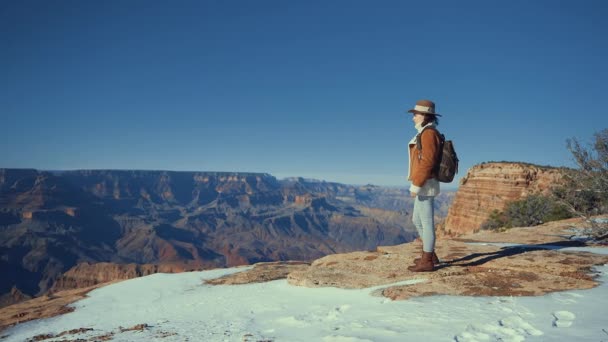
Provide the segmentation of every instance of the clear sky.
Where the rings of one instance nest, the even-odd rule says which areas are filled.
[[[434,99],[442,116],[439,128],[454,141],[461,160],[460,177],[472,166],[483,161],[522,161],[545,165],[573,166],[565,141],[573,137],[589,142],[594,132],[608,127],[608,0],[429,1],[285,0],[167,1],[44,1],[0,0],[0,167],[50,169],[131,169],[268,172],[278,177],[299,176],[356,184],[407,185],[407,143],[415,132],[410,114],[404,113],[420,98]]]

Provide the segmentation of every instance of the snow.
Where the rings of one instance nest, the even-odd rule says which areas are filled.
[[[78,328],[90,328],[94,330],[47,340],[85,339],[113,332],[113,341],[323,341],[327,342],[406,341],[608,341],[608,264],[593,269],[598,272],[601,285],[593,289],[558,292],[539,297],[477,297],[435,296],[396,301],[369,295],[380,287],[352,290],[333,288],[308,288],[292,286],[283,280],[255,284],[214,286],[203,284],[203,280],[245,270],[240,268],[173,274],[156,274],[117,283],[92,291],[87,298],[73,304],[75,311],[61,316],[24,323],[4,332],[8,337],[1,341],[23,341],[40,334],[57,333]],[[143,323],[149,326],[142,331],[121,331],[120,327],[127,328]],[[586,251],[605,253],[605,249],[586,247]],[[423,276],[408,283],[424,281]],[[567,250],[583,250],[575,247]]]

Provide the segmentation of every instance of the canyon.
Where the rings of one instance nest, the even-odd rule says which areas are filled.
[[[416,235],[411,224],[412,199],[407,189],[349,185],[297,178],[279,180],[267,174],[242,173],[90,170],[62,172],[48,172],[33,170],[0,169],[0,270],[5,276],[2,281],[0,329],[34,319],[59,315],[73,310],[68,304],[84,297],[88,291],[114,282],[157,273],[169,273],[254,264],[251,270],[208,282],[212,284],[244,284],[285,278],[293,285],[312,287],[325,286],[359,288],[391,283],[411,277],[405,267],[420,251],[420,242],[409,243]],[[592,266],[605,263],[606,257],[552,251],[563,248],[586,246],[584,242],[569,240],[572,227],[585,224],[579,219],[550,222],[538,227],[513,228],[506,232],[478,231],[492,210],[502,210],[510,202],[532,194],[546,193],[561,180],[563,170],[522,163],[494,162],[477,165],[468,170],[456,193],[447,191],[436,199],[437,251],[442,262],[435,273],[425,275],[433,281],[418,285],[391,286],[374,294],[396,300],[439,294],[474,296],[526,296],[577,288],[591,288],[597,285],[589,271]],[[486,242],[519,243],[525,247],[490,246]]]
[[[259,173],[109,170],[43,171],[31,169],[0,169],[0,272],[4,275],[0,281],[0,303],[6,305],[43,294],[159,272],[177,272],[252,264],[260,262],[294,260],[310,261],[329,254],[373,249],[380,245],[395,245],[413,240],[416,234],[411,222],[412,200],[405,188],[387,188],[370,185],[356,186],[299,178],[277,179],[269,174]],[[446,192],[437,199],[437,219],[445,216],[454,193]]]
[[[279,261],[296,261],[307,262],[333,254],[374,250],[379,246],[399,245],[413,240],[417,235],[411,221],[413,202],[406,188],[390,188],[371,185],[357,186],[313,180],[296,177],[279,180],[269,174],[259,173],[110,170],[44,171],[25,169],[0,169],[0,271],[4,275],[0,281],[0,304],[4,306],[41,295],[160,272],[180,272]],[[510,162],[491,162],[473,166],[462,179],[457,192],[444,191],[436,200],[436,220],[440,238],[449,238],[477,232],[493,210],[502,210],[508,202],[536,193],[545,193],[561,179],[562,169]]]

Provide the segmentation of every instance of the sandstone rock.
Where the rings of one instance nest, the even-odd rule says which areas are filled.
[[[575,230],[587,225],[581,218],[572,218],[563,220],[550,222],[537,226],[531,227],[516,227],[500,232],[487,230],[483,230],[473,233],[469,233],[463,234],[453,239],[458,241],[469,242],[477,242],[481,241],[486,242],[509,243],[528,244],[548,244],[557,241],[561,243],[575,243],[569,240],[575,235]],[[592,241],[587,244],[594,244]],[[608,216],[598,216],[605,218]]]
[[[0,308],[31,299],[31,296],[24,294],[15,286],[13,286],[10,292],[0,296]]]
[[[71,312],[75,309],[67,306],[70,304],[85,297],[87,293],[96,288],[107,285],[106,283],[84,288],[64,291],[50,295],[46,295],[5,307],[0,310],[0,331],[8,327],[31,320],[51,317]]]
[[[407,268],[421,252],[421,245],[410,243],[396,246],[378,247],[376,251],[347,253],[330,255],[314,261],[309,268],[303,270],[290,273],[287,278],[288,282],[293,285],[309,287],[323,287],[328,286],[344,288],[364,288],[390,284],[406,280],[434,277],[438,277],[440,272],[426,273],[412,273]],[[441,260],[452,260],[473,254],[473,250],[481,254],[489,254],[495,251],[497,247],[483,246],[468,247],[465,243],[448,240],[444,240],[437,244],[437,254]],[[462,271],[454,269],[443,271],[451,274]]]
[[[494,210],[503,210],[508,202],[520,199],[535,193],[546,193],[553,185],[558,184],[562,176],[562,170],[557,168],[542,167],[529,164],[517,163],[493,162],[480,164],[471,168],[465,177],[461,179],[459,188],[451,205],[443,228],[446,235],[453,236],[478,231],[483,223],[488,219],[490,213]]]
[[[608,264],[608,256],[581,252],[561,252],[558,247],[581,246],[581,242],[568,240],[564,237],[572,234],[569,230],[572,224],[580,224],[580,220],[573,219],[531,228],[522,228],[513,231],[514,241],[528,245],[515,247],[502,247],[484,244],[471,244],[476,238],[475,234],[467,235],[468,244],[463,241],[445,239],[437,242],[437,253],[442,263],[435,272],[415,273],[408,271],[407,267],[420,252],[420,245],[412,243],[387,247],[380,247],[375,251],[330,255],[315,261],[308,268],[290,273],[287,278],[289,283],[297,286],[316,287],[330,286],[344,288],[363,288],[388,285],[375,293],[397,300],[418,296],[424,296],[440,294],[480,296],[517,296],[540,295],[556,291],[591,288],[597,285],[590,271],[592,265]],[[504,241],[510,234],[486,232],[478,237],[489,241]],[[389,284],[422,278],[424,282],[411,285],[393,286]]]
[[[251,271],[235,273],[230,275],[206,281],[207,284],[216,285],[232,285],[265,282],[279,279],[283,279],[291,272],[308,268],[309,263],[294,261],[288,261],[284,262],[272,262],[258,263],[254,265]]]
[[[64,273],[55,283],[50,292],[56,292],[71,289],[84,288],[103,283],[111,282],[129,279],[157,273],[176,273],[194,270],[200,270],[202,267],[182,264],[162,264],[158,265],[152,264],[118,264],[101,262],[103,263],[81,263]]]

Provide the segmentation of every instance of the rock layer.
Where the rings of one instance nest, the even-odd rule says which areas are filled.
[[[0,296],[0,307],[8,306],[16,303],[30,299],[32,297],[22,293],[18,288],[14,286],[10,291],[10,292]]]
[[[476,165],[470,169],[465,177],[461,179],[459,188],[448,212],[446,219],[443,233],[453,236],[478,231],[493,210],[503,210],[508,202],[521,199],[532,194],[548,192],[552,186],[558,184],[562,176],[563,170],[558,168],[544,167],[521,163],[492,162]]]
[[[119,264],[102,262],[91,264],[86,262],[81,263],[67,271],[58,278],[50,292],[55,292],[73,289],[89,287],[94,285],[116,281],[125,280],[157,273],[176,273],[200,269],[200,266],[192,266],[177,264],[174,265],[170,264],[146,264],[142,265],[138,264]]]
[[[108,284],[100,284],[90,287],[63,291],[50,295],[45,295],[9,306],[5,307],[0,310],[0,331],[23,322],[60,315],[74,311],[74,308],[68,305],[86,297],[86,294],[92,290]]]

